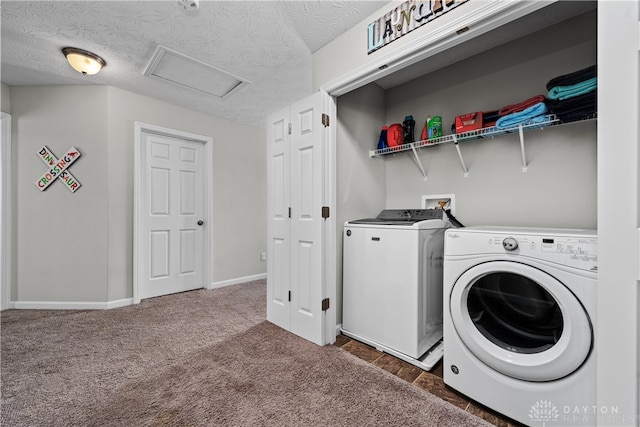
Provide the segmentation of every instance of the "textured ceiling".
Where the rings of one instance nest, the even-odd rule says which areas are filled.
[[[226,1],[200,0],[198,10],[185,10],[180,1],[4,1],[0,2],[1,24],[1,81],[9,86],[26,85],[109,85],[217,116],[240,122],[261,125],[268,114],[311,93],[311,54],[377,10],[385,6],[387,1]],[[250,82],[224,99],[149,77],[143,74],[159,44]],[[96,76],[83,76],[70,68],[60,50],[64,46],[77,47],[94,52],[106,60],[107,66]]]

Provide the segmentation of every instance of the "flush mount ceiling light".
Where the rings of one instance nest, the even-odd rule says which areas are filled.
[[[82,49],[70,47],[64,47],[62,51],[72,68],[84,75],[93,75],[99,72],[107,63],[100,57],[88,51]]]

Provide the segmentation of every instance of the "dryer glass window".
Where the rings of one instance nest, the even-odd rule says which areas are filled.
[[[471,286],[467,299],[467,306],[471,319],[483,336],[495,344],[512,352],[529,354],[542,352],[553,346],[559,340],[563,330],[563,320],[561,311],[556,301],[544,288],[534,281],[522,275],[504,272],[498,272],[484,275]]]

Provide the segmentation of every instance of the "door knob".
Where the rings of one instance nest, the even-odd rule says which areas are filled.
[[[204,223],[204,221],[202,220],[198,220],[197,223],[197,225],[202,226]]]

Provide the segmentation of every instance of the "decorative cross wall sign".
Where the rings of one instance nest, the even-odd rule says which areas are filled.
[[[36,182],[36,185],[42,192],[58,178],[59,178],[73,194],[81,185],[73,175],[69,172],[66,169],[80,157],[81,153],[73,146],[58,160],[45,145],[37,152],[42,161],[51,168],[41,176]]]

